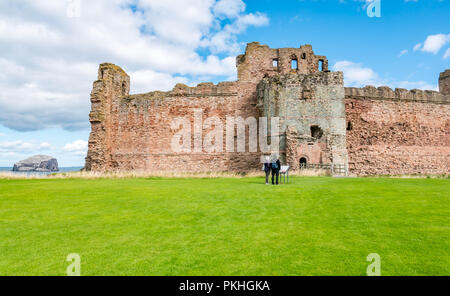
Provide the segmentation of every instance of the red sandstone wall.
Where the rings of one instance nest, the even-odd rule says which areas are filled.
[[[123,97],[119,97],[113,101],[110,114],[109,143],[112,165],[106,169],[161,171],[188,171],[193,172],[216,171],[246,171],[260,168],[259,153],[226,153],[226,116],[241,116],[245,118],[251,116],[258,118],[255,95],[256,85],[249,83],[228,82],[217,85],[206,83],[193,88],[178,84],[172,92],[159,92]],[[203,109],[203,123],[207,117],[217,116],[223,124],[223,152],[208,153],[204,150],[194,151],[194,109]],[[178,117],[186,117],[192,122],[191,153],[177,153],[172,150],[171,141],[178,129],[173,130],[170,125]],[[212,129],[202,129],[202,139],[208,132]]]
[[[238,57],[238,74],[241,81],[216,85],[205,83],[194,88],[178,85],[170,92],[156,92],[129,96],[129,76],[120,68],[112,64],[101,64],[99,70],[99,79],[95,81],[91,96],[92,109],[90,119],[92,128],[85,168],[93,171],[118,170],[217,171],[246,171],[260,168],[260,152],[228,153],[224,152],[212,153],[205,152],[177,153],[171,150],[171,142],[176,130],[171,130],[171,123],[177,117],[187,116],[193,125],[193,110],[197,108],[203,109],[203,119],[216,115],[224,125],[223,146],[225,150],[225,133],[226,116],[259,117],[256,96],[256,85],[264,75],[276,75],[288,71],[289,60],[293,51],[289,49],[274,50],[252,43],[248,48],[247,56]],[[362,89],[345,88],[346,118],[351,124],[351,130],[347,131],[347,145],[350,173],[358,175],[393,174],[448,174],[450,165],[450,97],[438,92],[396,89],[367,87]],[[317,73],[317,60],[326,57],[307,55],[312,52],[308,46],[299,48],[297,55],[306,54],[307,64],[300,63],[299,72]],[[447,72],[441,75],[440,88],[448,93],[449,77]],[[279,58],[279,69],[273,69],[270,62],[275,57]],[[209,132],[203,128],[202,137]],[[267,68],[261,68],[259,62]]]
[[[357,175],[412,174],[448,174],[450,165],[450,107],[449,100],[436,92],[428,92],[399,90],[393,91],[386,88],[379,88],[367,87],[363,89],[346,88],[346,111],[347,121],[351,123],[351,130],[347,130],[347,144],[350,172]]]
[[[129,77],[119,66],[106,63],[99,66],[99,79],[95,82],[91,97],[92,110],[90,118],[92,129],[90,137],[88,155],[86,159],[86,169],[95,171],[116,170],[218,171],[245,171],[260,169],[260,152],[248,152],[248,132],[246,138],[247,152],[226,153],[226,117],[230,116],[246,118],[251,117],[260,118],[256,100],[256,84],[266,75],[275,75],[291,71],[290,64],[292,58],[298,59],[299,64],[298,73],[314,73],[318,71],[318,60],[324,60],[324,71],[328,66],[326,57],[314,55],[311,46],[307,45],[297,49],[271,49],[267,46],[252,43],[247,46],[246,54],[238,57],[237,62],[239,81],[231,83],[221,83],[217,86],[210,83],[203,83],[194,88],[178,84],[171,92],[155,92],[138,95],[129,95]],[[172,150],[171,142],[177,130],[172,130],[171,125],[175,118],[187,116],[191,121],[192,129],[194,124],[194,109],[203,109],[203,120],[216,115],[223,124],[223,152],[209,153],[205,151],[193,151],[189,153],[177,153]],[[279,67],[272,67],[273,59],[278,59]],[[203,129],[202,138],[210,131]],[[191,142],[194,149],[194,132]]]

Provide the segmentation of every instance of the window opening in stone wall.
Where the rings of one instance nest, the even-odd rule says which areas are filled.
[[[299,161],[300,167],[306,167],[307,163],[307,159],[305,157],[301,157]]]
[[[278,67],[278,60],[277,59],[273,59],[272,63],[273,67]]]
[[[353,129],[352,124],[350,121],[348,121],[346,130],[349,131],[351,131]]]
[[[324,60],[323,62],[323,60],[319,60],[319,62],[318,67],[319,71],[323,71]]]
[[[319,126],[315,125],[313,126],[311,126],[311,136],[317,139],[319,139],[323,136],[323,132],[321,128]]]
[[[126,95],[126,85],[127,87],[126,82],[123,82],[122,85],[122,94],[125,95]]]
[[[306,59],[306,53],[302,53],[301,57],[302,59]]]
[[[292,59],[291,62],[291,69],[296,70],[298,69],[298,63],[297,59]]]

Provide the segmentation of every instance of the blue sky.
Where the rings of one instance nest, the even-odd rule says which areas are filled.
[[[96,77],[98,64],[107,61],[120,65],[130,74],[133,94],[157,89],[169,90],[177,81],[191,85],[204,81],[234,80],[236,76],[234,56],[244,51],[246,42],[258,41],[271,47],[295,47],[311,43],[316,54],[327,55],[331,69],[344,71],[346,86],[382,85],[407,88],[436,89],[439,73],[450,66],[450,4],[448,0],[381,0],[381,18],[369,18],[366,12],[367,0],[295,0],[283,1],[261,0],[256,1],[226,0],[98,0],[94,1],[80,0],[55,1],[51,0],[3,0],[0,4],[0,110],[0,166],[12,166],[14,162],[35,154],[47,154],[57,157],[61,166],[83,166],[89,132],[89,92]]]

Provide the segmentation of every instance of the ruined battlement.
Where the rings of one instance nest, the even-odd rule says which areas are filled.
[[[366,86],[363,88],[345,87],[345,94],[346,98],[351,99],[385,100],[400,101],[420,102],[424,103],[445,104],[450,104],[450,96],[436,91],[415,89],[411,90],[404,89],[400,88],[396,88],[395,90],[385,86],[379,87],[370,86]]]
[[[450,69],[442,72],[439,79],[439,91],[396,89],[368,86],[362,88],[344,87],[344,73],[328,71],[328,59],[313,52],[311,45],[303,45],[298,48],[274,48],[255,42],[247,44],[245,53],[236,58],[238,81],[214,83],[207,82],[192,86],[177,84],[169,91],[156,91],[140,94],[130,94],[130,76],[119,66],[106,62],[99,66],[97,80],[92,84],[90,116],[91,130],[85,170],[101,171],[124,170],[203,172],[210,171],[237,171],[242,172],[260,169],[261,151],[250,145],[247,138],[240,152],[225,151],[216,147],[233,147],[236,143],[227,141],[239,138],[239,130],[243,138],[250,137],[250,124],[267,121],[269,136],[278,135],[280,160],[295,170],[308,164],[345,167],[345,174],[363,175],[384,174],[438,174],[447,173],[450,166]],[[249,126],[236,126],[236,134],[227,135],[228,118],[241,118]],[[173,143],[179,145],[181,140],[187,151],[180,152],[173,149]],[[206,151],[202,147],[203,142],[213,142],[215,149]],[[279,122],[272,125],[272,119]],[[279,128],[272,131],[273,126]]]
[[[142,94],[134,94],[120,97],[118,105],[120,112],[128,112],[133,105],[136,110],[148,110],[148,107],[153,105],[168,104],[173,104],[175,101],[179,103],[191,100],[203,100],[205,104],[209,104],[211,107],[211,101],[214,101],[215,105],[225,98],[234,97],[238,96],[238,86],[237,82],[222,82],[217,84],[209,83],[201,83],[194,87],[190,87],[184,84],[177,84],[171,91],[154,91]]]
[[[269,77],[265,77],[261,80],[259,84],[269,82],[275,84],[286,86],[296,85],[300,84],[309,86],[313,86],[317,84],[338,85],[343,85],[343,72],[318,72],[311,74],[301,74],[293,73],[283,74],[275,76]]]
[[[209,82],[201,83],[194,87],[191,87],[180,83],[175,85],[173,89],[169,91],[154,91],[142,94],[135,94],[124,97],[124,99],[130,100],[137,99],[161,99],[175,97],[194,97],[217,96],[232,96],[237,95],[238,89],[238,84],[235,82],[221,82],[216,84]]]
[[[311,45],[304,45],[299,48],[285,48],[273,49],[266,45],[262,45],[258,42],[248,43],[246,49],[245,54],[237,56],[236,62],[238,73],[238,80],[244,82],[253,82],[258,83],[263,77],[268,76],[282,75],[290,73],[307,74],[311,74],[323,71],[328,71],[328,59],[324,56],[315,55]]]

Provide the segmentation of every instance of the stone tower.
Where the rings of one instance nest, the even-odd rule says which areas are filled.
[[[348,159],[346,143],[346,120],[344,99],[345,95],[342,72],[319,72],[311,74],[304,74],[292,73],[263,79],[258,86],[259,107],[264,117],[280,117],[280,148],[287,164],[296,169],[303,165],[312,164],[329,165],[336,174],[347,174],[348,166]]]
[[[327,57],[315,55],[310,45],[305,45],[298,48],[287,48],[273,49],[255,44],[249,44],[244,60],[240,64],[239,62],[242,57],[238,57],[238,67],[239,79],[254,79],[259,81],[257,88],[258,107],[262,116],[269,118],[276,117],[280,118],[280,152],[282,160],[294,169],[307,164],[328,165],[339,169],[333,171],[339,174],[348,174],[348,158],[346,144],[345,92],[342,72],[329,72]]]
[[[440,72],[439,83],[439,91],[444,95],[450,95],[450,69],[448,69],[441,73]]]
[[[98,80],[93,83],[93,88],[91,94],[91,111],[89,117],[91,125],[91,131],[89,139],[89,147],[86,159],[85,169],[88,170],[100,171],[117,167],[113,162],[111,155],[117,139],[112,133],[114,123],[112,119],[112,114],[116,112],[119,101],[123,96],[129,95],[130,85],[130,78],[123,69],[113,64],[108,63],[104,63],[100,65],[98,72]]]

